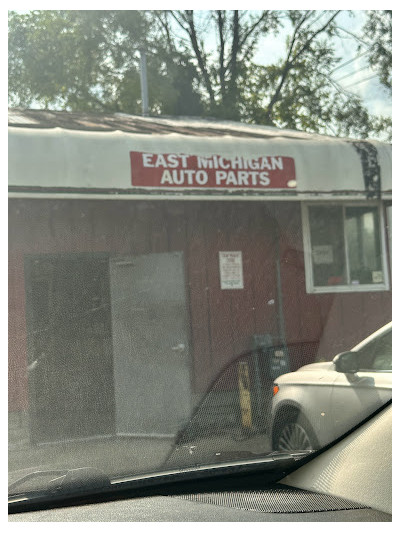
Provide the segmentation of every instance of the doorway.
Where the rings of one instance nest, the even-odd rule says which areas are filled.
[[[28,355],[28,386],[29,390],[31,438],[34,443],[53,442],[115,434],[115,413],[109,280],[109,257],[103,254],[63,254],[56,256],[51,255],[29,256],[25,260]]]

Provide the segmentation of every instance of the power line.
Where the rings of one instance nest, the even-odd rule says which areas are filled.
[[[317,18],[312,21],[311,22],[305,29],[307,31],[309,31],[312,26],[317,22],[325,15],[327,14],[327,13],[323,11]]]
[[[354,75],[367,69],[371,67],[368,65],[367,65],[362,68],[356,71],[349,73],[342,77],[338,79],[333,80],[337,82],[338,82],[349,77],[354,76]]]
[[[367,54],[370,51],[368,50],[367,50],[362,53],[349,60],[342,64],[338,66],[331,70],[330,74],[331,74],[337,70],[342,68],[344,67]]]
[[[337,30],[338,29],[348,34],[355,39],[365,46],[368,46],[368,43],[366,42],[357,35],[344,28],[340,26],[337,26]]]
[[[344,87],[344,89],[352,87],[369,80],[378,76],[378,74],[374,74],[374,75],[367,77],[354,83]]]

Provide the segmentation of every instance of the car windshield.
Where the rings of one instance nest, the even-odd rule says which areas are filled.
[[[391,247],[391,11],[38,11],[9,12],[9,426],[9,493],[15,497],[80,488],[89,491],[104,484],[166,472],[284,457],[296,460],[331,444],[392,399]]]

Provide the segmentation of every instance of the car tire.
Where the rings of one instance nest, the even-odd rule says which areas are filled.
[[[272,437],[273,450],[283,452],[308,451],[317,450],[319,445],[314,433],[308,421],[301,413],[294,412],[288,416],[286,415],[282,421],[274,425]]]

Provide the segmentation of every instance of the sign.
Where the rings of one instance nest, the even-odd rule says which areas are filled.
[[[333,249],[332,245],[319,245],[313,247],[312,252],[313,257],[313,261],[315,265],[329,264],[333,264]]]
[[[221,285],[221,289],[244,289],[243,278],[242,253],[241,251],[226,252],[220,251],[219,254],[220,279]]]
[[[383,272],[381,271],[373,271],[372,274],[372,279],[373,283],[383,283],[384,281],[383,276]]]
[[[263,156],[252,158],[237,156],[231,158],[215,155],[209,157],[177,154],[160,154],[130,151],[131,169],[131,184],[135,188],[189,189],[288,189],[296,187],[296,181],[294,158],[281,156]]]

